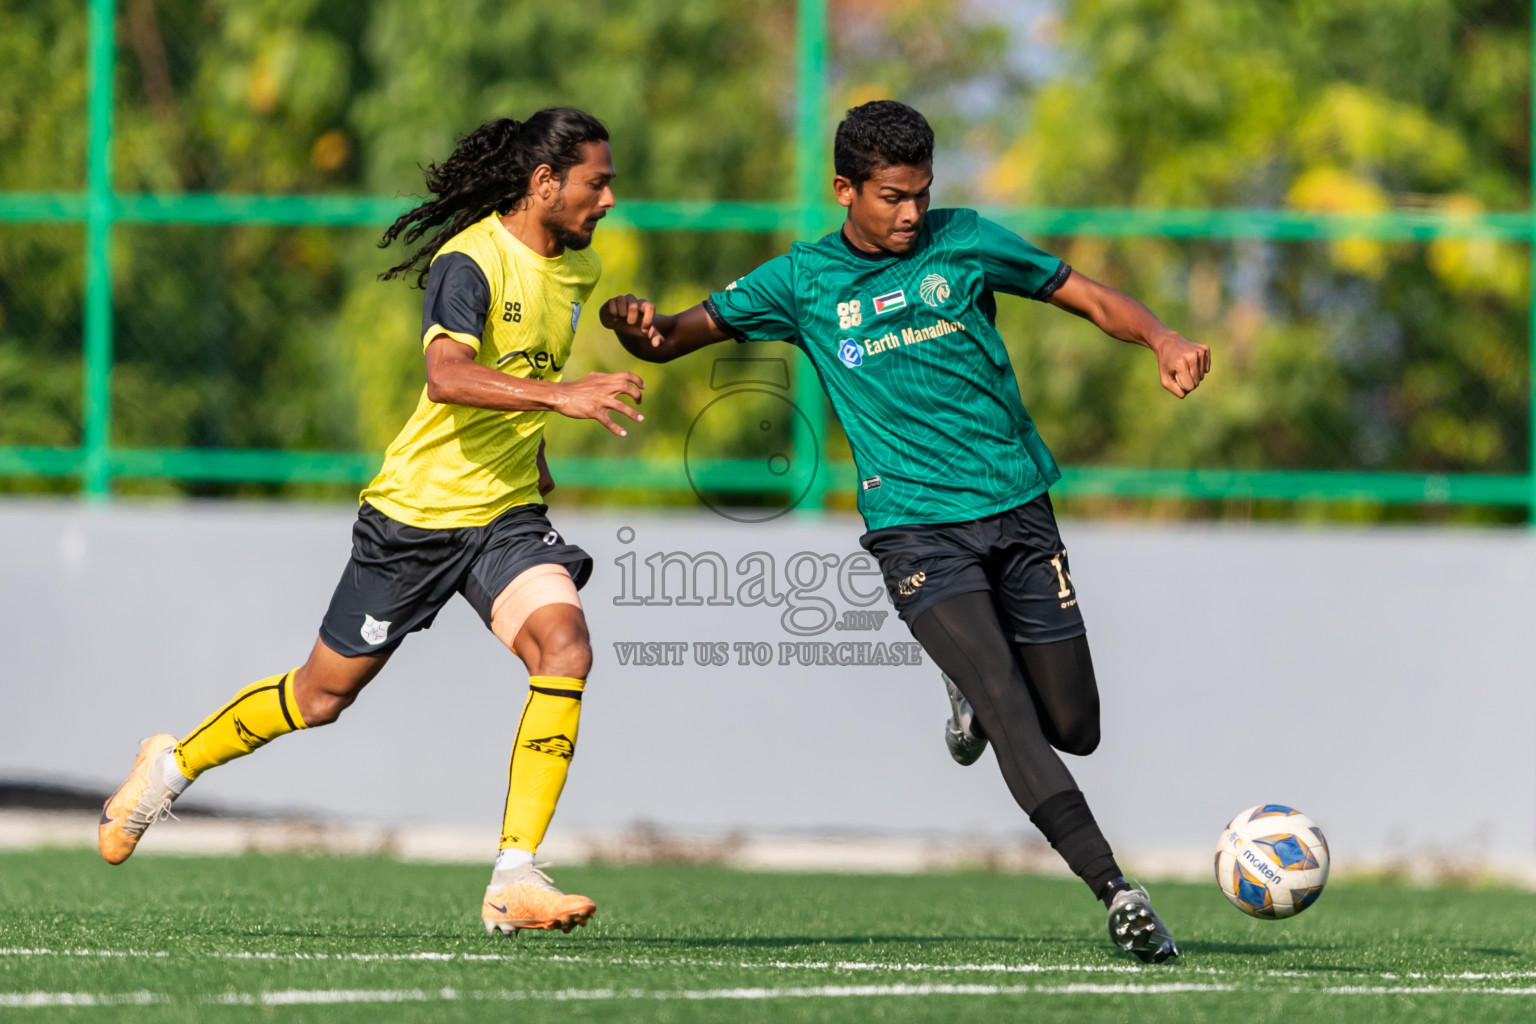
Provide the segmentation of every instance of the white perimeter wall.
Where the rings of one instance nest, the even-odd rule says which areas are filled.
[[[1535,537],[1523,531],[1320,530],[1066,524],[1064,528],[1104,697],[1104,741],[1098,754],[1069,761],[1113,843],[1123,850],[1207,850],[1230,815],[1254,802],[1288,802],[1309,812],[1328,829],[1337,857],[1376,858],[1444,849],[1526,859],[1536,853]],[[781,576],[792,556],[803,551],[844,558],[857,552],[858,523],[840,518],[746,526],[710,516],[599,515],[556,510],[556,525],[597,557],[597,572],[584,592],[597,651],[576,758],[554,830],[617,832],[641,820],[677,830],[816,831],[1037,837],[1009,797],[991,757],[966,770],[948,760],[939,731],[947,706],[934,667],[744,666],[684,667],[620,667],[614,642],[769,642],[796,640],[780,623],[781,608],[624,606],[620,558],[672,551],[719,552],[731,569],[748,551],[768,552]],[[252,505],[82,506],[71,503],[0,503],[0,776],[114,785],[130,763],[138,738],[158,730],[183,733],[245,683],[303,660],[349,551],[350,509]],[[358,704],[336,725],[291,737],[207,776],[193,792],[228,807],[293,808],[365,821],[498,827],[507,753],[525,688],[523,670],[457,598],[430,631],[412,636]],[[892,614],[878,631],[828,631],[812,640],[910,641]],[[850,608],[831,576],[819,591],[841,612]],[[873,580],[855,575],[846,582],[867,593]]]

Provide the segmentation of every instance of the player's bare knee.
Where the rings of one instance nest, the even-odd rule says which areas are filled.
[[[331,680],[330,685],[323,684],[324,673],[314,669],[309,663],[295,672],[292,684],[292,693],[305,727],[313,728],[335,722],[343,711],[355,701],[360,685],[349,688],[349,692],[338,692],[335,688],[335,681]]]
[[[304,719],[305,725],[311,728],[333,723],[339,718],[342,712],[354,702],[354,697],[321,692],[311,694],[307,700],[300,699],[300,712]]]
[[[592,650],[583,630],[581,635],[554,638],[541,649],[540,668],[538,674],[586,680],[592,664]]]
[[[293,694],[305,726],[311,728],[332,723],[338,719],[342,711],[353,703],[356,695],[343,695],[321,688],[305,678],[302,671],[296,675],[293,686]]]

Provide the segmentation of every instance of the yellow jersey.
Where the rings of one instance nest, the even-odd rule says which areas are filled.
[[[476,361],[513,377],[561,381],[582,309],[600,277],[600,262],[592,251],[567,249],[555,257],[540,257],[510,233],[494,213],[449,239],[433,258],[426,285],[422,339],[423,349],[441,334],[476,349]],[[388,448],[379,475],[361,492],[361,498],[395,521],[426,529],[485,525],[512,507],[540,502],[536,461],[547,411],[501,411],[432,402],[424,387],[414,413]]]

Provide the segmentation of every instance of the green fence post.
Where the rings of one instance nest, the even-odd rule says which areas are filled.
[[[1536,527],[1536,0],[1533,0],[1530,51],[1531,60],[1530,135],[1530,156],[1531,194],[1528,216],[1530,220],[1528,239],[1528,254],[1530,275],[1528,361],[1530,377],[1528,388],[1530,405],[1528,412],[1528,463],[1527,467],[1529,498],[1527,509],[1527,522]]]
[[[826,185],[825,102],[827,30],[827,0],[799,0],[797,10],[797,93],[795,194],[797,210],[797,233],[801,239],[811,239],[822,229],[818,208],[823,201]],[[818,445],[817,472],[800,508],[821,509],[831,479],[824,448],[828,425],[827,408],[821,385],[809,360],[802,355],[797,364],[794,392],[795,404],[808,418]]]
[[[84,258],[83,483],[85,493],[91,500],[104,500],[111,492],[111,375],[113,354],[110,252],[114,212],[112,185],[112,155],[115,1],[111,0],[90,0],[88,56],[89,74],[87,208]]]

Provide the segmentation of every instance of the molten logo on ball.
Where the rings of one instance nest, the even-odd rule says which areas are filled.
[[[1299,914],[1317,900],[1326,884],[1330,863],[1329,847],[1321,829],[1305,815],[1283,804],[1261,804],[1239,813],[1223,831],[1217,845],[1214,864],[1217,883],[1228,900],[1240,910],[1252,916],[1267,919],[1285,918]]]

